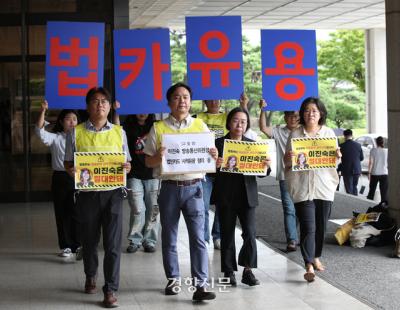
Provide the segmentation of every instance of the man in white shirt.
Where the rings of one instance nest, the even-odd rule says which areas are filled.
[[[189,113],[191,105],[191,88],[187,85],[180,82],[170,87],[167,92],[167,98],[171,113],[166,119],[155,123],[149,133],[144,150],[146,167],[153,168],[153,176],[162,179],[160,192],[158,200],[162,230],[161,234],[163,263],[166,276],[168,280],[164,295],[177,295],[181,290],[180,286],[181,282],[177,249],[177,241],[178,225],[181,211],[184,216],[189,236],[191,267],[193,285],[197,288],[192,297],[194,301],[212,300],[216,297],[214,293],[206,290],[208,279],[208,255],[204,235],[204,223],[205,215],[203,197],[203,190],[201,181],[204,177],[204,173],[178,174],[172,174],[161,176],[161,163],[166,149],[162,145],[162,134],[175,133],[180,134],[202,132],[210,132],[207,126],[200,118],[192,118]],[[210,153],[216,161],[218,155],[217,148],[210,148]]]
[[[260,117],[259,122],[260,130],[270,138],[275,139],[277,154],[277,169],[276,178],[279,182],[282,203],[284,215],[284,222],[287,245],[287,252],[296,251],[298,238],[297,234],[296,217],[294,205],[292,200],[288,192],[284,174],[284,155],[288,138],[292,130],[298,127],[299,123],[299,115],[298,111],[284,111],[284,119],[287,126],[278,126],[274,127],[266,125],[266,113],[264,109],[267,105],[263,98],[260,102]]]

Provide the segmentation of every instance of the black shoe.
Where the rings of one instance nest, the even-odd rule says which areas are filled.
[[[260,285],[258,284],[260,284],[259,280],[255,278],[254,274],[252,273],[251,269],[244,269],[241,282],[250,286]]]
[[[131,242],[127,248],[127,252],[129,253],[133,253],[137,252],[137,251],[140,247],[140,245],[136,245],[132,243]]]
[[[167,285],[165,288],[165,295],[177,295],[181,290],[180,283],[178,279],[172,279],[174,280],[169,280]]]
[[[156,251],[156,247],[152,245],[145,245],[144,248],[144,252],[151,253],[157,252]]]
[[[288,253],[289,252],[293,252],[297,250],[297,242],[295,240],[291,240],[287,245],[286,249]]]
[[[237,283],[234,272],[225,272],[224,274],[224,278],[228,279],[230,281],[223,283],[226,284],[230,284],[232,286],[237,286]]]
[[[195,293],[194,291],[192,300],[195,301],[214,300],[216,297],[215,293],[206,291],[204,287],[197,287]]]

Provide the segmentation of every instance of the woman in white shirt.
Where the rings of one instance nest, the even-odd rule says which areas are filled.
[[[302,254],[305,264],[306,272],[304,275],[305,280],[309,282],[313,281],[315,277],[314,269],[319,271],[323,271],[324,267],[320,261],[326,228],[334,198],[334,194],[339,181],[336,169],[332,168],[314,170],[292,171],[292,156],[295,156],[291,144],[287,142],[285,157],[285,176],[288,186],[288,190],[293,200],[300,226],[300,245]],[[304,100],[299,111],[300,119],[300,126],[292,131],[288,139],[288,142],[293,138],[306,137],[335,137],[333,130],[325,126],[327,114],[327,110],[319,98],[309,97]],[[336,152],[337,157],[342,157],[338,148]]]
[[[384,138],[380,136],[376,138],[377,147],[371,150],[370,155],[368,170],[369,174],[368,175],[370,181],[369,188],[369,192],[366,199],[374,200],[374,196],[378,183],[379,183],[381,198],[381,202],[387,202],[388,180],[388,163],[387,165],[388,150],[384,148]]]
[[[48,109],[48,104],[46,100],[41,106],[41,111],[37,121],[35,130],[37,135],[45,145],[49,146],[52,157],[52,164],[53,172],[51,188],[53,196],[54,207],[59,246],[61,251],[58,256],[67,257],[80,250],[80,245],[77,234],[77,224],[74,215],[74,181],[65,170],[64,163],[66,133],[76,126],[78,122],[78,116],[76,111],[72,110],[62,110],[59,115],[52,132],[46,131],[44,126],[48,124],[45,120],[45,114]],[[77,255],[78,260],[81,255]]]

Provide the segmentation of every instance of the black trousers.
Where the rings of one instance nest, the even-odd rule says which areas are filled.
[[[257,268],[257,251],[256,240],[255,217],[255,208],[248,205],[247,201],[237,201],[236,204],[219,204],[216,208],[217,212],[219,212],[219,216],[221,235],[221,270],[226,273],[230,272],[237,271],[235,240],[235,230],[237,217],[239,219],[242,231],[243,244],[239,252],[238,263],[240,266],[252,268]]]
[[[314,258],[318,258],[321,257],[326,229],[327,223],[331,213],[332,201],[320,200],[314,199],[316,200],[306,201],[295,203],[296,215],[298,217],[300,226],[300,243],[301,251],[305,264],[313,262]]]
[[[369,191],[367,197],[367,199],[373,200],[374,198],[375,193],[378,182],[379,184],[380,191],[381,197],[381,201],[388,201],[387,195],[388,187],[388,175],[371,175],[370,178]]]
[[[76,220],[76,210],[74,200],[74,183],[73,178],[64,171],[53,171],[52,184],[51,188],[53,197],[54,206],[59,248],[61,249],[70,248],[74,253],[80,245],[78,234],[78,224]]]
[[[81,230],[81,235],[83,250],[84,271],[87,277],[96,277],[98,266],[98,252],[97,250],[101,232],[102,230],[104,252],[103,269],[105,281],[102,292],[117,291],[119,286],[121,249],[122,235],[122,211],[123,193],[121,188],[108,191],[88,191],[90,192],[81,191],[78,196],[77,205]]]

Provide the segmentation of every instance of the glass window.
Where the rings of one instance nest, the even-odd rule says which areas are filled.
[[[18,63],[0,63],[0,72],[3,72],[0,76],[0,117],[1,121],[0,150],[1,157],[0,164],[0,169],[2,176],[0,179],[0,197],[3,198],[7,193],[24,192],[24,167],[23,144],[23,125],[21,103],[21,96],[18,95],[18,85],[21,78],[21,65]],[[2,200],[7,201],[8,199]]]
[[[76,12],[76,0],[56,0],[58,1],[52,0],[29,0],[29,7],[28,11],[34,13],[38,13],[38,12],[42,13],[47,12]]]
[[[0,56],[11,56],[20,55],[21,53],[21,27],[0,27],[0,42],[7,42],[7,44],[2,44],[0,50]]]
[[[21,9],[21,1],[19,0],[2,0],[1,2],[0,9],[0,13],[20,13]]]
[[[40,26],[29,26],[29,51],[30,55],[45,55],[46,53],[46,28],[45,24]]]

